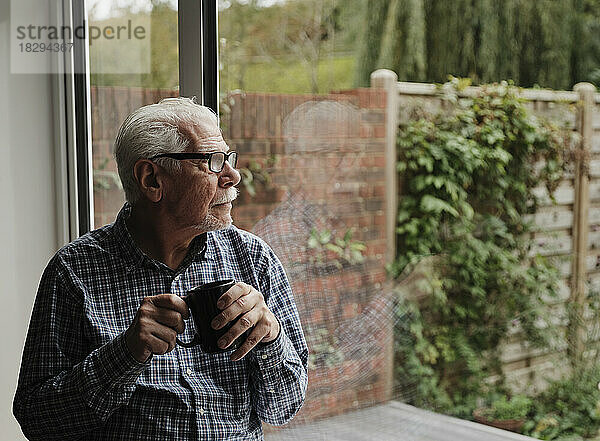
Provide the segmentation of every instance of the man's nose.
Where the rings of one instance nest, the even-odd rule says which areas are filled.
[[[219,176],[219,185],[223,188],[228,188],[239,184],[241,177],[240,173],[230,165],[229,161],[225,161],[225,164]]]

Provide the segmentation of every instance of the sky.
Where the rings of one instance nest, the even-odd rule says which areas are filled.
[[[129,6],[133,7],[134,12],[145,11],[149,12],[152,8],[151,0],[87,0],[87,5],[90,16],[90,20],[97,21],[107,19],[111,17],[114,10],[118,8]],[[259,0],[258,2],[259,6],[267,7],[277,3],[285,3],[286,0]],[[228,0],[218,0],[219,10],[227,9],[232,2]],[[178,0],[168,0],[168,1],[173,9],[177,9]],[[245,2],[240,0],[240,4]]]
[[[152,4],[150,0],[88,0],[86,2],[90,19],[95,21],[102,20],[112,17],[112,13],[115,9],[123,7],[131,6],[134,12],[147,11],[149,12],[152,8]],[[168,0],[168,1],[175,10],[177,7],[177,0]]]

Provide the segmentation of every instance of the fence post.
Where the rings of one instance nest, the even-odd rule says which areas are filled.
[[[568,348],[569,356],[572,366],[576,367],[582,359],[584,348],[584,319],[583,315],[585,298],[586,262],[588,243],[588,237],[589,221],[588,217],[589,207],[589,173],[590,149],[592,134],[592,115],[594,104],[595,87],[589,83],[579,83],[574,86],[574,91],[579,94],[577,117],[577,130],[581,137],[581,143],[577,150],[575,169],[575,189],[573,233],[573,252],[571,282],[571,292],[569,302]]]
[[[397,117],[398,78],[395,72],[384,69],[378,69],[371,74],[371,87],[386,90],[385,135],[385,157],[386,161],[384,170],[385,182],[385,201],[386,223],[385,230],[387,242],[385,263],[391,263],[395,259],[396,251],[396,225],[398,201],[396,164],[397,160],[396,147],[396,136],[398,123]],[[385,377],[385,391],[386,399],[394,399],[394,329],[393,310],[392,315],[387,332],[393,337],[388,340],[386,351],[384,373]],[[392,295],[391,289],[388,295]]]
[[[397,161],[396,148],[397,118],[397,82],[398,78],[395,72],[385,69],[381,69],[374,71],[371,75],[371,88],[385,89],[386,93],[386,127],[385,144],[386,142],[385,155],[386,160],[385,169],[385,173],[386,191],[385,195],[386,215],[386,236],[387,240],[386,253],[386,263],[391,263],[395,258],[397,206],[398,205],[396,159]]]

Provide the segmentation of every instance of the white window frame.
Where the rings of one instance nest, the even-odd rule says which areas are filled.
[[[82,44],[81,40],[75,39],[72,51],[59,52],[54,60],[57,74],[53,75],[52,95],[55,121],[55,168],[55,188],[57,204],[57,220],[59,245],[69,242],[93,227],[93,192],[91,158],[91,138],[89,128],[91,124],[89,101],[89,67],[87,53],[87,40]],[[83,20],[82,14],[85,10],[85,0],[63,0],[49,3],[56,9],[52,11],[59,24],[69,26],[73,29]],[[80,87],[81,82],[88,87]],[[73,72],[85,72],[77,74]]]
[[[58,236],[60,244],[65,244],[93,229],[94,215],[91,120],[90,76],[87,34],[85,40],[75,38],[73,51],[60,54],[56,59],[58,75],[54,75],[53,90],[53,105],[55,109],[56,183]],[[218,0],[178,0],[178,25],[180,96],[195,96],[199,102],[210,107],[218,114],[219,93],[218,80]],[[60,0],[55,3],[58,23],[74,27],[88,23],[86,0]]]

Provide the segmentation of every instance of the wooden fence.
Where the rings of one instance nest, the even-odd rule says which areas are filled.
[[[556,378],[569,369],[568,359],[578,359],[590,346],[586,331],[598,324],[589,323],[589,311],[584,311],[584,300],[590,289],[600,290],[600,95],[590,83],[580,83],[571,91],[558,91],[523,89],[520,94],[534,114],[577,133],[578,151],[569,167],[571,171],[565,175],[554,195],[555,203],[551,200],[544,187],[535,188],[535,192],[543,202],[533,217],[536,227],[533,233],[534,246],[530,253],[553,257],[561,272],[560,294],[558,299],[548,299],[547,303],[557,323],[565,328],[568,344],[560,345],[558,351],[528,348],[516,330],[503,345],[502,360],[507,383],[513,390],[534,392],[544,388],[546,378]],[[396,164],[396,138],[398,129],[407,124],[416,108],[423,108],[429,112],[441,111],[443,104],[436,85],[429,84],[398,82],[395,73],[387,70],[378,70],[371,75],[372,86],[386,89],[388,107],[386,140],[387,164]],[[573,314],[588,318],[587,326],[576,326],[577,320],[571,320],[570,326],[567,304],[573,304]],[[386,179],[388,188],[397,189],[397,177],[391,169]],[[388,195],[389,213],[397,213],[397,200],[395,195]],[[460,93],[466,96],[472,96],[481,90],[476,87],[468,87]],[[388,218],[388,238],[395,227],[395,219]]]

